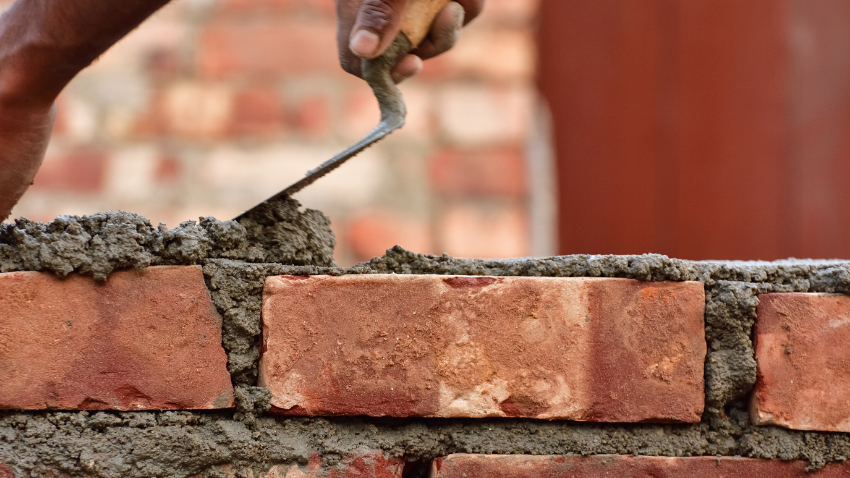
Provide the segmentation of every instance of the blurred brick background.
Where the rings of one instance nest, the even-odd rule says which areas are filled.
[[[68,87],[59,100],[60,113],[49,152],[34,184],[12,214],[46,222],[61,214],[87,214],[111,210],[129,210],[174,227],[182,221],[210,215],[226,220],[281,189],[370,130],[379,120],[377,104],[365,83],[342,72],[336,58],[334,0],[175,0],[107,53]],[[485,13],[466,29],[457,48],[445,56],[427,62],[425,72],[401,86],[410,110],[407,127],[296,196],[305,206],[320,209],[330,217],[338,240],[337,261],[344,266],[368,259],[398,243],[413,251],[477,257],[506,257],[553,253],[551,193],[545,179],[551,178],[545,124],[537,121],[535,22],[538,0],[487,0]]]

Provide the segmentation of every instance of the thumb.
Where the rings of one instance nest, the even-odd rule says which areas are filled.
[[[349,48],[358,57],[370,59],[381,55],[392,42],[399,31],[405,6],[408,0],[363,0],[351,32]]]

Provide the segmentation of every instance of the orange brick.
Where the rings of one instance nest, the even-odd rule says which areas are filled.
[[[587,278],[471,277],[397,275],[367,275],[361,276],[269,277],[265,282],[263,314],[263,353],[260,364],[260,383],[272,391],[274,412],[295,415],[343,415],[455,417],[525,417],[607,422],[699,422],[703,408],[703,371],[706,348],[703,325],[704,292],[702,283],[646,283],[625,279]]]
[[[847,476],[850,471],[850,463],[828,465],[816,472],[806,472],[808,463],[801,461],[764,460],[730,457],[705,457],[683,458],[611,455],[584,456],[535,456],[451,455],[445,458],[435,460],[433,478],[522,478],[531,477],[564,478],[641,478],[661,476],[668,477],[707,478],[837,478]]]
[[[442,149],[432,159],[430,165],[430,175],[431,187],[435,192],[446,195],[468,196],[485,195],[502,195],[516,197],[522,197],[527,189],[525,159],[521,151],[514,147],[504,147],[502,148],[474,149],[470,150]]]
[[[0,364],[0,409],[43,409],[48,408],[98,410],[210,409],[233,406],[233,393],[221,341],[221,319],[212,303],[199,266],[152,267],[142,271],[116,272],[103,285],[90,278],[76,275],[61,279],[47,273],[21,272],[0,274]]]
[[[850,409],[847,405],[850,400],[850,350],[846,347],[850,340],[850,297],[824,294],[778,293],[759,296],[758,317],[755,328],[755,342],[758,367],[758,377],[751,405],[752,419],[758,425],[779,425],[794,429],[850,432]]]
[[[356,260],[365,261],[384,254],[386,250],[396,245],[400,245],[409,250],[424,253],[431,252],[432,247],[429,224],[423,220],[407,218],[388,212],[373,212],[357,215],[350,221],[345,235]]]

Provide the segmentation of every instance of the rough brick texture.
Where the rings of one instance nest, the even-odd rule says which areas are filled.
[[[703,325],[704,293],[702,283],[644,283],[628,279],[365,275],[336,277],[269,277],[265,283],[263,316],[264,330],[261,383],[272,391],[275,411],[288,414],[465,417],[491,417],[504,416],[615,422],[666,421],[699,422],[704,403],[703,370],[706,348]]]
[[[806,472],[807,463],[802,461],[786,462],[778,460],[763,460],[728,457],[698,457],[692,458],[640,457],[616,455],[576,456],[526,456],[516,455],[508,456],[486,455],[451,455],[445,458],[435,460],[432,478],[525,478],[529,477],[562,478],[635,478],[661,477],[714,478],[834,478],[849,476],[850,464],[830,465],[814,473]]]
[[[850,341],[850,297],[824,294],[778,293],[759,296],[758,319],[756,325],[756,353],[758,365],[758,377],[751,406],[752,418],[756,424],[775,424],[794,429],[850,432],[850,350],[847,346]]]
[[[148,409],[207,409],[233,406],[233,393],[221,341],[221,320],[210,299],[200,267],[152,267],[144,271],[115,272],[105,284],[86,277],[73,275],[64,280],[46,273],[24,272],[0,274],[0,398],[0,408],[29,409],[143,410]]]
[[[321,458],[317,455],[312,455],[308,466],[287,465],[289,466],[280,465],[273,467],[268,474],[268,478],[401,478],[405,462],[400,458],[391,458],[384,452],[372,450],[365,450],[345,458],[338,464],[334,466],[323,466]]]

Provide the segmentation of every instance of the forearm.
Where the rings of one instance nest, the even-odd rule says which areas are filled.
[[[0,101],[31,107],[49,108],[59,93],[73,77],[158,9],[166,4],[169,0],[18,0],[0,19]]]
[[[18,0],[0,19],[0,221],[5,220],[14,206],[32,182],[41,163],[49,140],[55,115],[53,108],[56,97],[72,78],[169,0]]]

